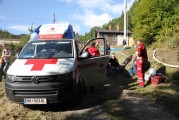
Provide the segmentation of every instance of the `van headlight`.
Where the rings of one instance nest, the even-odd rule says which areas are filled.
[[[68,80],[71,80],[73,77],[73,73],[66,73],[68,74],[64,74],[58,75],[57,80],[60,81],[64,81],[64,82]]]
[[[15,81],[15,75],[13,75],[7,74],[6,76],[6,80],[10,80],[8,81],[13,82]]]

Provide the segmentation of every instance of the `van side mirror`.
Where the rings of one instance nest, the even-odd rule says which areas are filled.
[[[90,53],[87,51],[83,52],[79,57],[81,59],[83,59],[91,57]]]

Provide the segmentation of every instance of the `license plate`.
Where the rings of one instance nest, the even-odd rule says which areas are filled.
[[[24,98],[24,104],[47,104],[47,102],[46,98]]]

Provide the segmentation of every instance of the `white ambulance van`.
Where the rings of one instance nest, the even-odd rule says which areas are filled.
[[[109,59],[107,44],[106,38],[96,38],[89,40],[87,44],[80,50],[78,46],[78,41],[74,39],[74,32],[71,24],[45,24],[40,26],[35,30],[30,39],[24,47],[17,58],[10,67],[7,72],[5,84],[5,88],[7,97],[12,101],[19,103],[31,105],[32,104],[45,104],[61,102],[70,100],[74,98],[81,98],[86,88],[90,87],[94,87],[99,84],[103,84],[106,79],[106,67],[108,63]],[[100,48],[104,50],[100,51],[100,56],[92,57],[86,49],[90,46],[91,42],[96,42],[96,41],[100,44]]]

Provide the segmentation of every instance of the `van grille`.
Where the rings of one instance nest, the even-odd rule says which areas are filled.
[[[13,90],[14,95],[17,96],[28,96],[26,95],[31,96],[47,95],[57,95],[58,93],[58,91],[56,90]]]
[[[54,76],[34,76],[39,79],[37,80],[40,82],[50,82],[57,81],[57,75],[52,75]],[[32,77],[35,77],[33,76],[16,76],[15,82],[31,82],[32,81]]]

